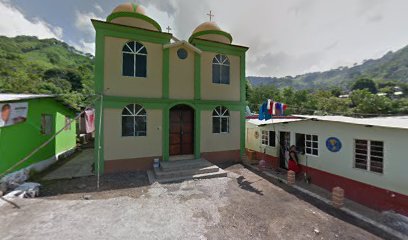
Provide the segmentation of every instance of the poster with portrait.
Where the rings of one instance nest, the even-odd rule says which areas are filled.
[[[18,103],[0,103],[0,128],[9,126],[26,121],[27,117],[28,107],[28,103],[26,102],[20,102]]]

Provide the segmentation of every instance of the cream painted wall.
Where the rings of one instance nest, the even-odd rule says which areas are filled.
[[[246,144],[247,148],[257,151],[266,148],[268,154],[274,156],[278,156],[278,148],[266,146],[261,146],[261,129],[280,131],[289,131],[291,134],[291,145],[295,143],[295,133],[314,134],[319,136],[319,157],[309,156],[307,158],[308,166],[351,179],[382,188],[408,195],[408,175],[406,171],[408,168],[408,158],[406,153],[408,138],[408,130],[377,127],[368,128],[364,126],[351,124],[320,121],[301,121],[284,124],[277,124],[264,126],[259,128],[260,137],[256,140],[253,136],[249,136]],[[354,139],[363,139],[384,141],[384,173],[380,174],[354,168]],[[325,144],[327,138],[334,137],[339,138],[342,143],[342,149],[338,153],[333,153],[328,150]],[[300,163],[306,165],[306,156],[300,156]],[[247,128],[258,128],[247,122],[246,124]]]
[[[182,46],[180,47],[174,47],[170,49],[170,53],[169,86],[169,97],[172,99],[194,99],[194,52]],[[187,50],[188,55],[186,59],[181,59],[177,56],[177,52],[179,48],[183,48]]]
[[[201,95],[202,99],[207,100],[219,100],[240,101],[240,57],[231,55],[227,55],[230,61],[230,85],[222,84],[216,84],[212,83],[212,64],[213,58],[218,54],[210,52],[204,52],[203,50],[201,57]]]
[[[149,23],[144,20],[134,18],[130,17],[122,17],[114,19],[110,22],[114,23],[129,26],[151,30],[156,31],[158,31],[156,27],[153,25]]]
[[[212,133],[212,111],[202,111],[201,114],[201,152],[214,152],[218,151],[239,150],[240,148],[240,111],[230,111],[230,124],[229,133]]]
[[[146,47],[148,55],[147,60],[147,77],[145,78],[122,76],[122,49],[124,45],[129,39],[116,38],[110,37],[105,37],[105,49],[104,72],[104,91],[105,95],[116,96],[145,97],[152,98],[156,97],[160,98],[162,95],[162,45],[146,42],[140,42]]]
[[[162,156],[162,110],[152,110],[146,109],[147,113],[147,136],[131,137],[122,137],[121,118],[122,109],[104,109],[104,152],[105,160],[112,160],[136,158],[159,156]]]

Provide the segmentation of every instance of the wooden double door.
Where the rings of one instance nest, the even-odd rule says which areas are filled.
[[[171,156],[178,155],[189,155],[194,153],[194,109],[186,105],[178,105],[170,109],[170,134],[169,148]]]

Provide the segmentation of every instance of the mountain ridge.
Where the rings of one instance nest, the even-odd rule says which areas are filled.
[[[376,81],[385,81],[408,82],[408,45],[394,52],[392,51],[387,52],[383,57],[376,59],[372,59],[366,60],[361,64],[350,67],[341,67],[327,71],[307,73],[295,76],[279,77],[266,77],[248,76],[247,78],[253,86],[266,85],[274,85],[277,87],[292,87],[299,90],[308,89],[328,89],[332,87],[339,87],[345,90],[349,90],[352,83],[360,77],[365,77],[370,78]]]

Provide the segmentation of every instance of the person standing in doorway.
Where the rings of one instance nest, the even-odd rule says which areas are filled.
[[[296,174],[300,172],[300,170],[298,158],[297,154],[296,147],[295,145],[292,145],[289,150],[289,157],[288,166],[288,170],[291,170],[295,172]]]

